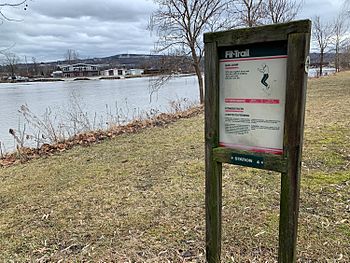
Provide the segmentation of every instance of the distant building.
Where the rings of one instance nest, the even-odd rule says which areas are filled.
[[[129,69],[127,73],[127,75],[138,76],[142,76],[140,75],[144,74],[144,70],[142,69]]]
[[[115,69],[110,69],[101,71],[101,75],[106,76],[116,76],[123,77],[127,75],[127,70],[125,69],[121,69],[113,68]]]
[[[87,77],[98,76],[99,74],[99,66],[95,65],[86,64],[80,63],[77,64],[60,66],[60,68],[62,71],[64,77]]]
[[[52,73],[52,77],[55,78],[59,78],[63,77],[63,71],[55,71]]]

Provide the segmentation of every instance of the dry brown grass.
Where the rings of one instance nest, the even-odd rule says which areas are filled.
[[[204,262],[205,215],[204,210],[204,156],[203,115],[187,119],[180,120],[174,124],[143,130],[135,134],[123,135],[89,147],[77,147],[65,152],[46,158],[32,160],[28,163],[0,169],[0,261],[11,262]],[[304,156],[302,176],[300,218],[298,246],[298,257],[300,262],[350,262],[350,166],[349,127],[350,73],[342,73],[336,76],[309,81]],[[223,177],[223,262],[274,262],[277,254],[280,174],[225,165]]]

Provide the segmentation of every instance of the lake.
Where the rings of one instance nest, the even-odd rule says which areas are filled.
[[[322,75],[324,76],[331,75],[336,73],[336,69],[331,67],[325,67],[324,66]],[[319,74],[319,70],[321,69],[317,68],[310,68],[308,74],[309,77],[317,77]]]
[[[96,128],[105,128],[109,121],[123,123],[141,115],[145,117],[158,112],[166,112],[170,111],[170,102],[178,100],[183,104],[190,103],[198,103],[199,96],[197,82],[195,76],[183,76],[172,79],[163,87],[153,94],[150,101],[150,78],[144,78],[109,80],[68,81],[58,82],[0,83],[0,139],[3,151],[14,151],[16,143],[13,136],[9,134],[9,129],[23,130],[25,121],[23,115],[18,112],[22,105],[27,105],[33,115],[39,117],[41,121],[48,123],[60,124],[66,118],[88,118],[91,127]],[[30,125],[25,124],[26,134],[30,134],[35,135],[35,128],[30,129]],[[32,141],[30,146],[34,146]]]
[[[75,125],[78,120],[73,124],[68,118],[78,119],[78,115],[85,114],[80,119],[88,118],[91,129],[106,128],[110,122],[124,123],[141,115],[145,117],[155,113],[170,111],[170,102],[177,100],[183,104],[190,103],[198,103],[199,94],[196,77],[192,76],[181,76],[173,79],[158,91],[153,94],[150,101],[150,78],[144,78],[109,80],[102,80],[76,81],[70,80],[58,82],[0,83],[0,142],[2,146],[2,151],[6,152],[13,151],[16,145],[14,138],[9,133],[9,129],[21,130],[25,129],[26,134],[36,135],[38,129],[31,129],[24,119],[23,114],[18,112],[22,105],[27,105],[31,112],[42,120],[50,120],[56,125],[60,125],[64,122],[68,123],[70,136],[74,133],[71,127]],[[326,74],[334,74],[334,68],[323,68]],[[317,69],[310,69],[309,77],[316,76]],[[25,146],[37,146],[32,140],[26,142]]]

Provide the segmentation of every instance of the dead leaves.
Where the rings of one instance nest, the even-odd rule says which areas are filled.
[[[162,113],[149,119],[139,120],[135,120],[126,125],[119,126],[115,126],[106,131],[102,130],[96,131],[92,131],[76,135],[65,141],[54,144],[43,144],[40,148],[36,149],[35,148],[19,147],[15,153],[4,155],[0,160],[0,167],[6,167],[20,163],[23,163],[36,158],[54,155],[54,154],[68,150],[77,145],[88,146],[102,141],[107,139],[114,138],[122,134],[128,134],[135,133],[147,128],[158,127],[163,127],[182,118],[187,118],[195,116],[203,112],[203,106],[197,106],[187,110],[170,114],[166,113]]]

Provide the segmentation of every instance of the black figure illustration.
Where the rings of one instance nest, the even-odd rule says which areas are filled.
[[[262,65],[262,68],[258,68],[258,72],[259,70],[262,74],[263,72],[263,76],[261,80],[261,82],[265,87],[267,91],[270,87],[268,83],[266,82],[269,77],[269,68],[264,62]]]

